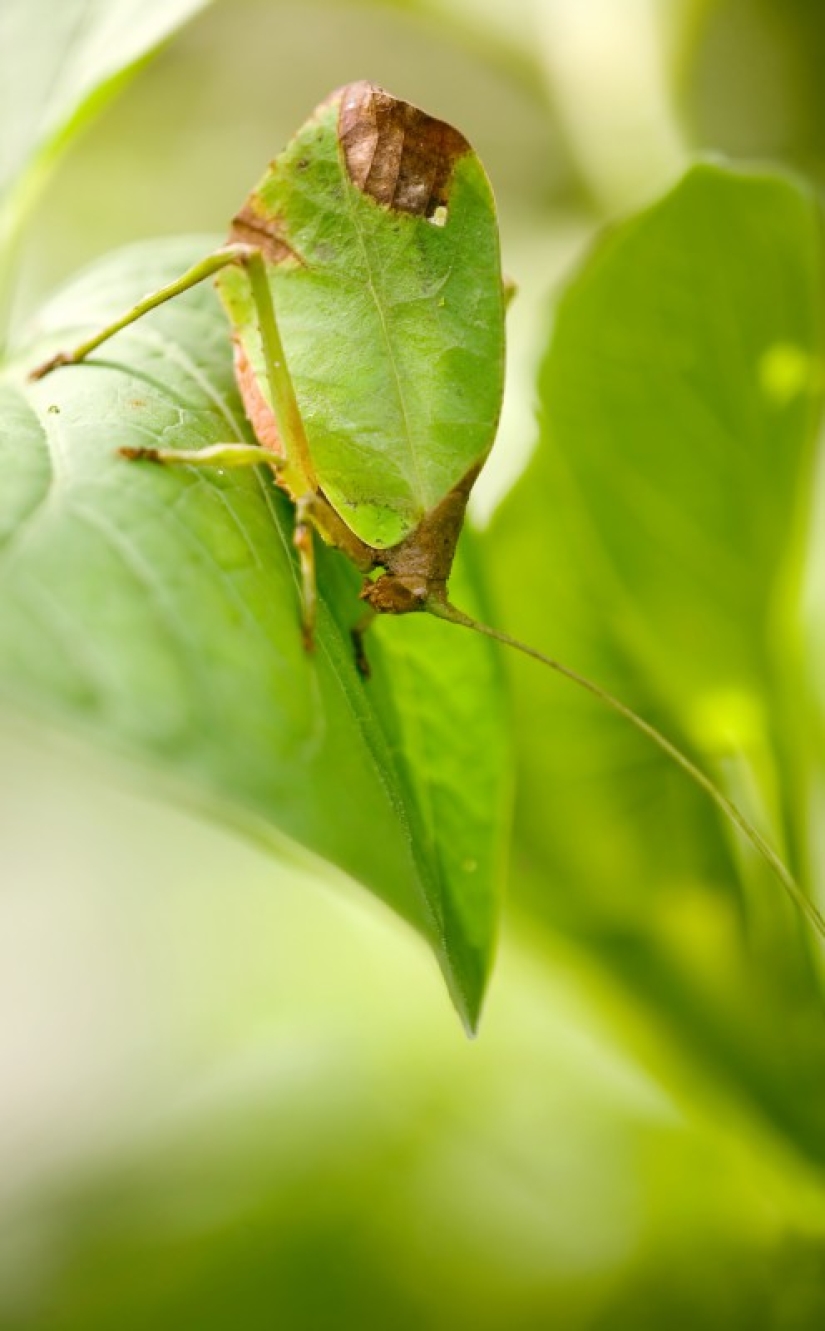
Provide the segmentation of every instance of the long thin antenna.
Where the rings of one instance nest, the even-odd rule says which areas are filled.
[[[426,606],[428,612],[451,623],[470,629],[512,648],[538,661],[579,686],[627,720],[678,765],[740,831],[769,866],[794,902],[821,937],[825,940],[825,919],[816,906],[801,889],[786,866],[769,843],[735,804],[724,795],[705,773],[657,729],[609,692],[571,668],[510,636],[472,618],[445,601],[431,599]]]

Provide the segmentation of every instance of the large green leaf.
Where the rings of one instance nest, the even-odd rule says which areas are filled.
[[[591,529],[585,536],[603,562],[606,599],[626,622],[624,634],[650,665],[666,696],[700,701],[726,690],[758,691],[771,671],[770,617],[799,500],[808,479],[821,342],[821,220],[813,194],[791,181],[699,165],[654,208],[606,236],[562,303],[541,384],[546,437],[561,459]]]
[[[321,558],[321,606],[317,656],[308,660],[300,645],[289,504],[264,474],[177,471],[124,463],[113,455],[117,446],[151,443],[192,447],[243,436],[245,425],[232,378],[228,326],[212,290],[201,287],[135,326],[89,363],[54,374],[39,384],[3,386],[1,450],[6,478],[0,500],[0,688],[7,699],[150,765],[182,798],[205,800],[212,812],[260,834],[284,834],[362,881],[431,940],[464,1021],[474,1026],[488,972],[495,921],[507,772],[496,660],[485,645],[436,622],[383,623],[370,644],[375,678],[366,685],[355,672],[348,628],[358,616],[358,578],[339,554]],[[64,345],[168,280],[207,248],[189,241],[136,249],[104,262],[52,304],[39,321],[38,335]],[[456,571],[456,595],[477,601],[467,563]]]
[[[504,308],[497,221],[491,189],[479,159],[459,132],[365,82],[346,87],[322,104],[266,172],[237,221],[233,235],[271,247],[270,277],[290,368],[304,418],[319,485],[349,526],[368,544],[386,549],[407,536],[488,453],[496,433],[504,378]],[[268,396],[262,348],[244,274],[233,267],[219,277],[219,286],[263,394]]]
[[[60,0],[4,0],[0,13],[0,247],[21,222],[25,208],[51,165],[75,132],[103,106],[147,54],[210,0]]]
[[[599,243],[562,298],[541,376],[542,436],[537,455],[498,516],[492,539],[503,626],[596,678],[689,749],[805,871],[807,860],[803,748],[794,744],[807,723],[790,620],[821,379],[821,251],[819,211],[809,191],[790,179],[700,165],[652,208],[617,227]],[[743,1091],[807,1153],[825,1159],[825,1113],[812,1087],[823,1056],[821,1006],[804,935],[778,883],[726,840],[729,832],[675,770],[625,723],[527,663],[517,665],[516,728],[522,772],[517,838],[525,866],[523,902],[535,916],[571,933],[643,999],[645,1008],[737,1094]]]

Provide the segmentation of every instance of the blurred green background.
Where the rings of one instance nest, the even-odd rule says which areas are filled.
[[[517,736],[534,727],[549,739],[543,766],[524,745],[509,892],[498,963],[478,1041],[465,1041],[425,947],[366,894],[320,870],[282,865],[221,830],[157,802],[80,748],[5,716],[0,736],[0,1325],[8,1331],[155,1328],[606,1328],[717,1327],[810,1331],[825,1324],[825,1076],[821,1008],[787,920],[769,943],[739,942],[732,913],[716,889],[729,853],[713,817],[640,748],[526,667],[515,672]],[[512,314],[507,399],[500,438],[473,502],[484,526],[536,443],[536,378],[560,284],[603,224],[654,199],[699,151],[781,163],[820,181],[825,163],[821,73],[825,14],[814,0],[427,0],[390,4],[216,0],[160,52],[65,155],[24,236],[9,322],[22,328],[41,297],[82,264],[126,241],[163,234],[221,232],[264,165],[327,90],[365,76],[462,127],[485,162],[499,201],[506,270],[520,286]],[[635,680],[595,621],[576,637],[562,596],[558,634],[578,645],[589,670],[632,697]],[[497,620],[529,634],[530,612],[502,573]],[[525,497],[493,521],[494,539],[517,549]],[[821,787],[811,784],[810,857],[821,862]]]

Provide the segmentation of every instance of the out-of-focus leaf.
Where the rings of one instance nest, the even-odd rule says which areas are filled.
[[[770,713],[782,669],[784,596],[810,470],[821,378],[820,217],[811,194],[788,180],[699,166],[659,203],[604,238],[562,300],[541,378],[543,447],[498,519],[497,564],[525,635],[552,650],[559,647],[559,620],[573,622],[586,643],[582,667],[598,670],[600,655],[617,688],[668,716],[711,757],[743,756],[771,813],[778,816]],[[646,752],[624,727],[611,722],[625,755]],[[566,706],[593,715],[590,700],[567,698]],[[645,764],[657,770],[660,759],[650,754]]]
[[[58,155],[75,134],[121,86],[148,53],[207,4],[210,0],[60,0],[4,0],[0,15],[0,251],[22,219],[22,213]]]
[[[492,538],[502,626],[599,680],[681,743],[805,867],[805,797],[791,742],[804,720],[790,635],[789,571],[795,569],[821,381],[821,261],[819,212],[809,191],[787,179],[699,166],[657,205],[607,234],[564,294],[541,376],[542,440],[535,459],[499,514]],[[814,1086],[823,1054],[821,998],[811,972],[807,936],[775,881],[747,858],[732,860],[716,817],[682,777],[625,724],[533,666],[516,662],[518,742],[522,769],[517,829],[530,911],[572,933],[631,988],[718,1079],[747,1094],[806,1154],[825,1156],[825,1108]]]
[[[537,956],[511,943],[505,950],[505,978],[479,1046],[460,1048],[430,1007],[425,1032],[388,1005],[364,1020],[357,968],[346,983],[334,957],[328,961],[331,997],[311,1016],[312,967],[279,999],[259,991],[256,1035],[190,1082],[183,1100],[139,1087],[147,1122],[105,1154],[97,1142],[69,1175],[0,1212],[0,1323],[5,1331],[175,1331],[189,1326],[208,1331],[269,1324],[272,1307],[288,1331],[445,1331],[472,1326],[488,1331],[553,1327],[634,1331],[698,1325],[713,1331],[767,1331],[783,1324],[783,1309],[803,1310],[790,1327],[813,1331],[825,1309],[825,1291],[817,1277],[825,1228],[822,1187],[793,1167],[757,1123],[720,1124],[718,1114],[684,1114],[618,1051],[591,1007],[596,993],[580,989],[563,965],[536,966]],[[334,930],[306,912],[322,953]],[[393,947],[382,966],[406,974],[405,950]],[[368,943],[353,930],[347,942],[366,959]]]
[[[495,654],[486,645],[439,623],[387,624],[370,645],[376,678],[366,685],[355,672],[348,629],[359,615],[358,578],[337,553],[321,558],[322,604],[316,658],[307,659],[299,639],[290,506],[265,475],[129,465],[113,455],[118,446],[158,443],[189,448],[242,437],[246,428],[232,379],[228,326],[211,289],[202,287],[136,325],[87,364],[56,373],[35,386],[4,387],[1,448],[7,477],[0,500],[0,599],[0,689],[8,700],[78,730],[146,765],[183,799],[204,799],[215,814],[259,833],[279,833],[345,870],[392,906],[432,942],[464,1022],[474,1026],[491,958],[508,776]],[[140,294],[165,283],[207,248],[177,241],[112,257],[59,297],[40,319],[39,334],[64,345],[133,304]],[[467,566],[457,572],[457,595],[476,600]]]
[[[699,708],[731,690],[757,700],[774,673],[771,625],[799,505],[809,481],[822,355],[821,219],[813,193],[788,179],[697,166],[659,204],[606,236],[563,300],[541,382],[545,438],[562,460],[589,526],[590,564],[602,560],[605,598],[634,656],[642,660],[664,696]]]

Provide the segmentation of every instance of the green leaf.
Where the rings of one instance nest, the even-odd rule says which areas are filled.
[[[612,230],[596,247],[561,299],[540,380],[541,442],[534,459],[497,517],[491,548],[503,627],[605,685],[687,749],[804,872],[808,854],[804,776],[806,711],[791,622],[822,380],[820,215],[812,193],[791,179],[700,164],[656,205]],[[742,852],[705,802],[645,741],[583,694],[517,661],[516,733],[522,773],[517,836],[526,871],[523,902],[534,916],[571,934],[630,988],[681,1047],[755,1104],[810,1157],[825,1158],[825,1117],[808,1091],[823,1056],[820,989],[808,955],[811,943],[775,881]]]
[[[368,644],[376,678],[366,684],[355,672],[348,629],[360,615],[357,576],[340,554],[321,551],[318,651],[310,660],[301,648],[290,505],[264,473],[179,470],[125,463],[113,454],[120,446],[159,443],[193,447],[249,436],[232,377],[228,326],[213,291],[202,286],[135,325],[89,362],[30,385],[3,386],[1,452],[7,475],[0,498],[0,601],[0,689],[8,701],[89,736],[160,774],[171,797],[202,801],[213,814],[256,835],[299,843],[366,885],[431,940],[466,1025],[474,1027],[489,967],[497,906],[508,779],[499,676],[488,646],[437,622],[386,623]],[[137,248],[102,262],[56,300],[39,319],[38,335],[53,345],[70,343],[172,278],[210,247],[182,241]],[[471,566],[457,570],[457,592],[477,604]]]
[[[56,159],[75,134],[116,93],[145,57],[160,43],[207,4],[210,0],[60,0],[5,0],[0,11],[0,119],[4,128],[0,139],[0,252],[20,225],[25,213]]]
[[[701,165],[690,172],[660,203],[606,237],[562,303],[541,383],[546,438],[560,456],[574,493],[581,495],[594,549],[603,562],[606,599],[614,604],[613,618],[627,617],[634,653],[641,653],[666,696],[709,701],[724,691],[758,692],[772,672],[768,625],[800,496],[808,479],[821,379],[821,220],[813,193],[790,180]]]
[[[614,229],[602,239],[561,299],[540,380],[543,437],[534,461],[499,514],[494,542],[501,586],[522,636],[552,652],[562,651],[569,630],[584,669],[600,670],[630,702],[644,702],[713,757],[739,751],[769,789],[773,766],[769,711],[776,705],[787,587],[809,480],[822,377],[820,215],[812,194],[790,179],[699,165],[655,206]],[[602,720],[616,739],[620,760],[646,749],[616,721]],[[572,697],[563,706],[592,716],[590,700]],[[591,766],[584,751],[576,764]]]
[[[269,280],[320,487],[355,533],[371,546],[385,549],[399,542],[487,455],[494,438],[501,404],[504,370],[504,310],[497,222],[491,189],[478,157],[458,132],[364,82],[350,85],[323,103],[267,171],[236,222],[236,238],[272,245]],[[244,273],[228,268],[217,282],[264,396],[268,398],[263,351]]]

